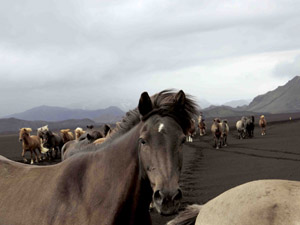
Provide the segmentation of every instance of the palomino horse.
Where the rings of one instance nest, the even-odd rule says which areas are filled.
[[[219,118],[215,118],[213,121],[211,128],[211,131],[213,135],[214,139],[214,146],[216,149],[220,149],[218,148],[221,147],[222,143],[221,145],[222,129],[220,122],[220,119]]]
[[[39,167],[21,164],[0,156],[0,224],[24,224],[39,225],[44,224],[63,225],[101,224],[110,225],[118,224],[131,225],[151,225],[149,210],[149,205],[152,199],[157,210],[162,214],[173,214],[178,209],[182,195],[178,182],[182,165],[183,144],[190,125],[190,120],[198,110],[195,103],[181,91],[177,93],[165,91],[150,98],[145,91],[141,96],[137,110],[130,111],[121,125],[119,130],[109,137],[107,141],[91,150],[80,153],[56,165]]]
[[[42,151],[41,143],[41,139],[37,136],[33,135],[30,135],[30,132],[32,132],[32,129],[30,128],[21,128],[19,134],[19,141],[22,142],[22,155],[24,162],[27,162],[27,160],[25,157],[25,153],[26,151],[30,151],[31,153],[31,164],[33,164],[33,152],[35,155],[35,162],[38,162],[38,156],[36,152],[36,148],[40,154],[39,159],[42,160],[41,157],[41,149]]]
[[[198,225],[272,225],[298,225],[300,220],[300,181],[280,180],[256,180],[233,188],[223,193],[201,206],[199,205],[193,205],[181,213],[180,213],[178,217],[168,223],[167,225],[193,224]]]
[[[198,118],[198,124],[200,136],[202,136],[206,134],[206,127],[202,113],[201,113]]]
[[[261,115],[259,122],[259,126],[261,127],[261,135],[265,135],[266,133],[266,128],[267,122],[264,115]]]
[[[60,130],[60,132],[62,136],[63,142],[66,143],[71,140],[75,140],[74,139],[73,133],[69,130],[71,129],[64,129]]]
[[[85,132],[82,128],[78,127],[74,130],[75,136],[75,140],[78,140],[81,135],[85,133]]]

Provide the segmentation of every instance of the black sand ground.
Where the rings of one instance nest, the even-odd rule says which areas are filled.
[[[184,149],[184,164],[181,179],[181,185],[184,197],[181,208],[194,203],[203,204],[225,191],[240,184],[254,180],[261,179],[279,179],[300,180],[300,120],[295,120],[289,121],[286,116],[281,117],[277,116],[275,122],[269,123],[266,136],[261,136],[257,125],[256,125],[254,138],[241,140],[237,139],[236,131],[232,127],[228,140],[229,146],[216,151],[212,146],[213,141],[210,133],[203,137],[196,136],[193,143],[187,143]],[[21,161],[21,143],[18,143],[18,135],[0,135],[0,154],[10,159],[17,161]],[[164,224],[175,216],[166,217],[158,215],[156,212],[151,212],[154,225],[159,225]],[[27,159],[31,155],[27,153]],[[45,162],[41,164],[49,164]]]

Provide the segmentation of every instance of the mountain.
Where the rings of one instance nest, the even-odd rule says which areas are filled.
[[[45,121],[60,121],[72,119],[88,119],[95,120],[100,123],[116,122],[116,121],[120,120],[125,113],[117,107],[112,106],[105,109],[93,110],[74,109],[70,109],[62,107],[44,106],[39,106],[20,113],[18,113],[6,116],[5,118],[11,118],[11,117],[23,120],[34,121],[40,120]]]
[[[265,94],[257,96],[253,100],[245,110],[257,112],[280,113],[291,112],[300,112],[300,76],[295,76],[292,80],[288,81],[285,85],[279,87],[272,91],[270,91]]]
[[[229,106],[234,108],[239,107],[246,105],[250,105],[248,104],[252,101],[250,100],[232,100],[234,101],[230,101],[223,104],[225,106]]]
[[[225,106],[221,105],[223,106],[211,106],[207,108],[202,110],[202,111],[206,118],[210,118],[221,117],[221,118],[239,116],[246,116],[253,115],[257,114],[249,111],[240,110],[233,108],[229,106]]]
[[[37,121],[32,121],[22,120],[14,118],[7,118],[3,119],[0,119],[0,133],[8,132],[12,132],[17,133],[21,127],[29,127],[33,130],[32,134],[36,134],[36,129],[43,126],[48,124],[50,130],[56,130],[65,129],[67,128],[74,129],[78,127],[86,128],[86,125],[94,125],[95,127],[96,123],[92,120],[88,119],[74,120],[66,120],[57,122]]]

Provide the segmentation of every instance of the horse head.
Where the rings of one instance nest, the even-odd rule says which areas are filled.
[[[182,155],[183,145],[186,139],[187,131],[190,125],[190,115],[188,115],[182,120],[181,116],[187,114],[186,109],[187,102],[186,97],[183,91],[179,91],[174,98],[171,105],[170,103],[166,108],[156,110],[149,96],[145,91],[142,95],[139,102],[138,109],[142,117],[142,126],[140,130],[139,145],[139,156],[141,167],[143,171],[143,177],[149,180],[149,182],[153,191],[152,200],[156,209],[159,213],[167,215],[172,214],[178,210],[182,196],[182,192],[179,186],[179,178],[182,166]]]
[[[33,130],[30,128],[23,128],[19,129],[19,141],[22,142],[22,140],[26,137],[30,135],[30,132]]]

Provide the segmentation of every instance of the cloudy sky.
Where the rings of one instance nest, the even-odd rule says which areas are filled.
[[[18,0],[10,1],[0,0],[0,116],[22,111],[40,105],[49,105],[93,109],[116,105],[124,109],[136,106],[141,92],[146,91],[153,94],[167,88],[183,89],[187,93],[195,96],[198,100],[205,99],[211,103],[218,104],[233,100],[253,98],[286,83],[290,79],[300,74],[300,1],[254,0],[233,1],[205,0],[142,0],[138,1],[124,0]]]

